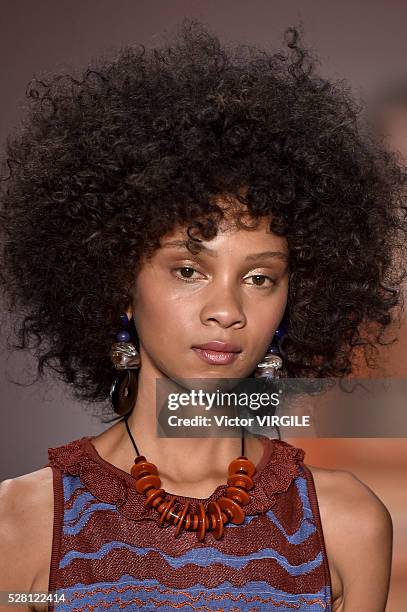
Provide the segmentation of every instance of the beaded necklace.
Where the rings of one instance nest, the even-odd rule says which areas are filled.
[[[206,511],[202,502],[198,502],[198,512],[189,511],[190,502],[188,500],[181,509],[176,510],[175,506],[178,500],[173,494],[168,497],[166,491],[162,488],[157,467],[146,459],[145,455],[140,455],[128,424],[128,415],[123,418],[132,444],[137,454],[130,472],[135,481],[135,489],[146,497],[143,505],[147,508],[154,507],[160,515],[159,525],[163,527],[166,522],[177,526],[174,537],[178,537],[183,529],[196,532],[198,541],[203,542],[206,531],[211,531],[215,539],[219,539],[223,536],[224,525],[230,521],[235,524],[240,524],[244,521],[245,515],[243,508],[250,502],[250,495],[246,492],[253,488],[254,484],[252,477],[256,470],[255,466],[244,454],[244,436],[242,432],[242,454],[229,464],[226,495],[221,497],[216,501],[209,502]]]

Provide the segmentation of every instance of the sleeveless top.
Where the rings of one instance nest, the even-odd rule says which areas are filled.
[[[121,610],[186,610],[239,612],[301,610],[312,612],[332,609],[332,587],[319,510],[312,473],[303,461],[304,451],[281,440],[258,436],[263,444],[263,455],[253,476],[254,486],[250,491],[251,501],[244,507],[245,517],[243,524],[226,523],[222,538],[217,540],[208,531],[203,542],[198,542],[196,532],[184,531],[175,539],[176,525],[159,525],[159,514],[155,508],[143,508],[145,497],[135,490],[133,476],[104,460],[98,453],[90,437],[84,437],[59,447],[48,449],[49,464],[53,471],[54,503],[54,525],[49,590],[54,592],[58,602],[50,605],[49,610],[57,612]],[[191,511],[196,510],[198,502],[202,501],[205,507],[226,493],[227,483],[217,487],[210,497],[202,499],[176,495],[182,505],[189,499]]]

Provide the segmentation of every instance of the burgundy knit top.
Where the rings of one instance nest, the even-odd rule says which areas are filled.
[[[49,464],[53,471],[54,501],[54,526],[49,591],[55,591],[57,602],[50,607],[50,611],[67,612],[121,610],[187,610],[240,612],[284,610],[330,611],[332,604],[332,588],[318,505],[312,473],[304,463],[304,451],[280,440],[259,437],[263,444],[263,455],[256,469],[250,503],[244,507],[245,519],[241,525],[226,523],[222,539],[216,540],[210,531],[206,533],[204,541],[198,542],[195,532],[183,531],[178,538],[174,537],[176,525],[159,525],[159,513],[153,508],[146,509],[143,504],[145,497],[135,490],[133,476],[106,461],[97,452],[90,437],[84,437],[57,448],[48,448]],[[197,510],[198,501],[206,507],[227,492],[225,484],[218,486],[206,500],[176,495],[181,504],[189,499],[191,511]]]

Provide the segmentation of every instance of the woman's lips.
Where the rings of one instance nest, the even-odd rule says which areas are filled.
[[[213,341],[205,344],[192,347],[193,349],[202,360],[210,364],[221,365],[228,365],[237,359],[237,356],[241,351],[240,347],[227,343]]]
[[[192,348],[202,360],[210,364],[225,365],[232,363],[237,357],[238,353],[234,352],[223,352],[206,349],[201,349],[194,347]]]

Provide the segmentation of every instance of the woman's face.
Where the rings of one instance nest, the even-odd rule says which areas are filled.
[[[247,231],[230,225],[220,230],[214,239],[202,242],[202,250],[195,256],[183,245],[186,239],[186,228],[178,229],[161,239],[161,248],[155,252],[152,258],[143,264],[137,277],[133,294],[133,310],[128,310],[129,317],[133,315],[140,342],[141,375],[160,377],[164,375],[174,380],[185,378],[244,378],[251,374],[264,355],[283,316],[287,300],[289,277],[287,240],[269,232],[267,219],[262,219],[255,230]],[[201,347],[208,343],[216,343],[208,347]]]

